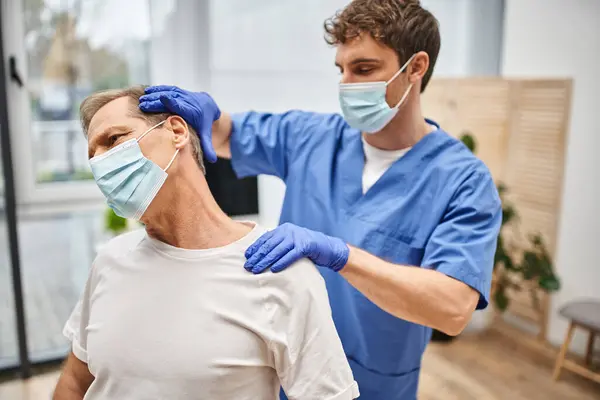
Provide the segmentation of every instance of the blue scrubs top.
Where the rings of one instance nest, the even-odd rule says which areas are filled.
[[[362,176],[365,160],[360,132],[348,126],[340,115],[291,111],[283,114],[249,113],[234,115],[231,139],[232,165],[239,178],[261,174],[275,175],[286,182],[286,190],[280,223],[288,222],[340,238],[381,258],[393,263],[437,270],[470,286],[481,294],[477,309],[485,308],[488,302],[495,249],[502,217],[500,200],[489,170],[459,141],[440,129],[428,134],[400,159],[363,195]],[[422,356],[431,335],[431,329],[395,317],[379,308],[353,287],[339,274],[323,268],[319,268],[326,282],[334,321],[363,399],[368,400],[397,400],[416,399],[419,374]]]

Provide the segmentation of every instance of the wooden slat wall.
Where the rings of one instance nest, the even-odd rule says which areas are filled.
[[[513,81],[512,129],[507,160],[507,167],[504,180],[510,188],[509,197],[516,205],[521,215],[520,227],[523,232],[531,232],[538,231],[542,233],[551,252],[555,251],[557,232],[558,214],[562,189],[566,132],[568,124],[570,105],[571,81]]]
[[[463,132],[468,131],[475,137],[478,145],[477,154],[487,165],[495,179],[501,179],[504,175],[504,169],[506,165],[507,152],[510,124],[510,81],[498,79],[439,79],[432,81],[424,95],[424,109],[425,115],[438,122],[445,131],[457,137],[461,136]]]
[[[487,165],[496,181],[505,183],[509,190],[507,198],[515,205],[520,217],[517,233],[508,231],[504,233],[515,238],[515,242],[525,244],[528,235],[537,232],[542,234],[551,253],[555,252],[561,198],[566,134],[568,128],[572,86],[570,80],[510,80],[498,78],[438,79],[432,81],[423,98],[425,115],[439,122],[443,129],[458,137],[465,131],[471,132],[477,141],[477,154]],[[510,312],[539,326],[541,337],[545,336],[548,307],[548,297],[539,293],[542,308],[541,312],[533,308],[530,292],[510,292],[511,302]],[[524,250],[517,245],[516,251]]]
[[[571,98],[571,80],[545,80],[531,81],[523,80],[511,82],[513,99],[511,115],[512,124],[505,180],[510,190],[508,197],[515,205],[520,215],[519,230],[524,235],[537,232],[541,233],[551,254],[555,254],[562,187],[566,138],[569,121]],[[527,293],[511,294],[511,299],[515,300],[511,312],[521,316],[530,315],[533,308]],[[537,291],[543,305],[537,321],[540,328],[540,337],[545,339],[547,326],[549,299],[543,292]]]

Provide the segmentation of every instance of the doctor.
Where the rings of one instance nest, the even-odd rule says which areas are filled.
[[[335,62],[340,71],[339,99],[343,116],[291,110],[282,114],[250,112],[234,115],[221,112],[209,94],[189,92],[176,87],[162,86],[148,88],[139,105],[143,111],[179,113],[199,132],[208,161],[216,161],[216,155],[230,159],[238,177],[266,174],[279,176],[287,185],[280,226],[262,237],[247,250],[247,269],[257,274],[269,268],[276,273],[301,257],[308,257],[319,266],[328,289],[334,320],[363,399],[372,400],[416,399],[421,359],[433,328],[454,336],[462,331],[475,310],[488,306],[494,252],[502,217],[499,197],[488,169],[465,146],[422,115],[420,97],[431,77],[440,47],[438,20],[415,0],[355,0],[325,23],[326,40],[338,48]]]

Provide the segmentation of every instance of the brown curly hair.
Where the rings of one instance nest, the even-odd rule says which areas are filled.
[[[409,57],[422,50],[427,53],[430,61],[429,68],[422,80],[421,92],[424,91],[431,77],[439,53],[441,42],[438,21],[429,11],[421,7],[419,0],[354,0],[348,5],[324,22],[325,36],[326,42],[331,45],[343,44],[357,37],[362,33],[367,33],[380,42],[396,51],[401,65],[407,61]]]

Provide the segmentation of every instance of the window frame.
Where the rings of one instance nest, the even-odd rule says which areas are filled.
[[[45,210],[61,210],[72,207],[86,207],[92,204],[99,205],[104,203],[104,197],[93,180],[76,180],[64,182],[38,182],[35,161],[33,124],[29,93],[26,89],[28,73],[27,56],[25,46],[23,11],[23,0],[0,0],[3,9],[2,22],[5,27],[3,40],[5,47],[5,66],[11,56],[15,57],[18,71],[25,80],[24,87],[19,87],[6,72],[7,92],[8,98],[12,99],[7,106],[10,118],[9,123],[14,164],[17,206],[31,210],[40,207]],[[199,90],[210,91],[209,44],[210,24],[210,0],[176,0],[171,22],[177,21],[177,29],[172,30],[163,37],[161,32],[151,32],[151,42],[148,60],[151,66],[149,78],[151,84],[172,84],[191,90]],[[148,0],[151,21],[156,16],[157,0]],[[196,48],[195,52],[189,52],[190,45]],[[184,37],[186,41],[185,45],[179,44]],[[186,59],[185,63],[177,62]]]
[[[104,200],[100,191],[92,180],[38,183],[34,161],[33,136],[33,122],[30,107],[30,96],[26,89],[27,85],[28,67],[25,46],[23,11],[23,1],[3,0],[2,24],[6,27],[4,41],[6,51],[5,57],[15,57],[17,69],[24,81],[24,87],[19,87],[10,76],[6,77],[8,98],[13,100],[7,104],[9,116],[9,123],[14,164],[17,205],[38,205],[52,203],[90,202],[97,203]]]

